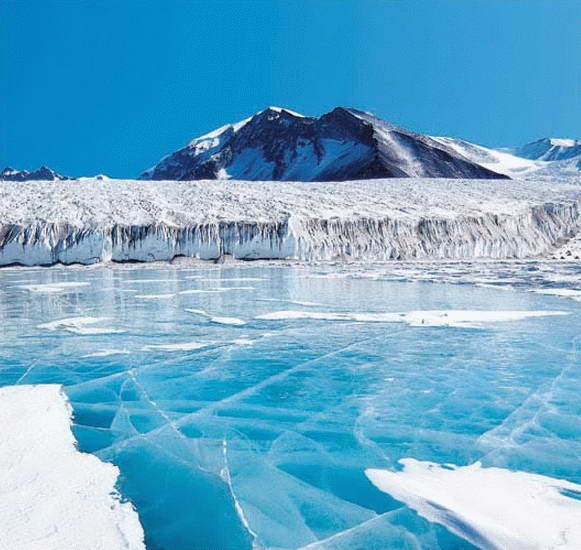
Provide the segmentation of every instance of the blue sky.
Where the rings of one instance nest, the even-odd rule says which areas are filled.
[[[0,87],[0,164],[32,169],[44,163],[67,175],[107,174],[120,177],[133,177],[194,137],[223,124],[243,118],[269,105],[279,105],[314,116],[341,104],[369,110],[390,121],[421,132],[456,136],[491,146],[519,144],[545,136],[581,137],[581,0],[571,0],[4,0],[0,0],[0,59],[3,78]]]

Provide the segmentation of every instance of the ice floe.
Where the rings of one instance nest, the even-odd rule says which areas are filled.
[[[372,483],[380,490],[405,503],[429,521],[441,524],[483,550],[547,550],[552,549],[575,550],[581,548],[581,486],[568,481],[520,471],[512,471],[496,467],[484,468],[478,463],[462,467],[424,462],[408,458],[400,461],[404,468],[400,471],[369,469],[365,472]]]
[[[143,529],[132,504],[121,499],[115,488],[119,471],[115,465],[102,462],[95,456],[78,452],[71,428],[71,410],[59,385],[40,385],[36,386],[13,386],[0,388],[0,433],[2,444],[0,456],[0,547],[4,550],[145,550]]]

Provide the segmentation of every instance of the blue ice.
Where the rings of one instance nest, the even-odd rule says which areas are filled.
[[[571,267],[563,279],[539,276],[537,265],[498,266],[485,274],[477,267],[315,267],[229,264],[225,265],[16,269],[0,270],[0,385],[62,383],[74,409],[74,432],[81,449],[120,466],[120,492],[134,503],[145,530],[149,550],[243,549],[248,548],[388,549],[473,549],[469,543],[375,488],[363,473],[367,468],[395,468],[401,458],[465,465],[481,459],[483,464],[528,471],[581,482],[580,359],[581,302],[561,296],[529,291],[535,288],[575,287],[581,279],[581,268]],[[354,313],[394,313],[420,310],[459,310],[564,312],[560,315],[494,321],[477,328],[457,326],[411,326],[404,322],[359,322]],[[256,317],[281,310],[344,314],[345,318],[295,319],[288,315],[264,320]]]

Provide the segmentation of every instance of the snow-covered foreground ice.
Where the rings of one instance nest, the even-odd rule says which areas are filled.
[[[581,485],[540,475],[497,468],[482,468],[479,463],[463,467],[440,466],[429,462],[421,462],[411,459],[402,459],[403,471],[399,472],[369,469],[366,473],[374,485],[410,506],[428,520],[442,524],[482,548],[491,549],[529,550],[534,549],[581,548]]]
[[[581,177],[529,181],[501,180],[393,179],[328,183],[205,181],[196,182],[100,180],[33,182],[0,182],[0,265],[31,265],[168,260],[183,256],[208,260],[229,257],[245,259],[345,260],[523,258],[552,255],[580,258],[579,239],[581,232]],[[62,292],[71,288],[30,286],[34,292]]]
[[[59,385],[40,385],[36,386],[14,386],[0,388],[0,548],[6,550],[144,550],[143,533],[138,517],[130,503],[121,501],[115,490],[118,469],[110,464],[101,463],[96,457],[78,452],[70,429],[71,410]]]
[[[581,498],[573,484],[581,484],[580,362],[581,305],[574,290],[581,288],[581,267],[578,262],[533,262],[348,264],[309,266],[260,264],[201,264],[0,269],[0,385],[62,384],[73,409],[73,431],[80,449],[120,468],[119,491],[136,506],[148,550],[316,548],[330,550],[416,549],[439,550],[499,547],[504,486],[520,508],[507,517],[507,533],[524,548],[540,548],[564,529],[571,535],[560,548],[576,550],[572,521]],[[459,497],[478,495],[481,481],[495,506]],[[553,513],[553,504],[561,506],[558,521],[541,524],[537,514]],[[370,470],[385,472],[390,488],[366,477]],[[548,489],[540,498],[530,499],[539,482]],[[33,292],[50,284],[67,292]],[[400,471],[402,458],[417,469]],[[458,465],[425,468],[425,462]]]

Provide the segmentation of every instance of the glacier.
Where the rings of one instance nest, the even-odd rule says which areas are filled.
[[[527,258],[554,254],[569,242],[577,242],[581,226],[581,179],[512,181],[420,179],[395,179],[329,183],[213,181],[181,182],[82,179],[78,181],[0,182],[0,265],[38,265],[169,260],[183,256],[206,260],[237,259],[289,259],[310,261],[420,259]],[[565,254],[578,258],[577,246]]]

